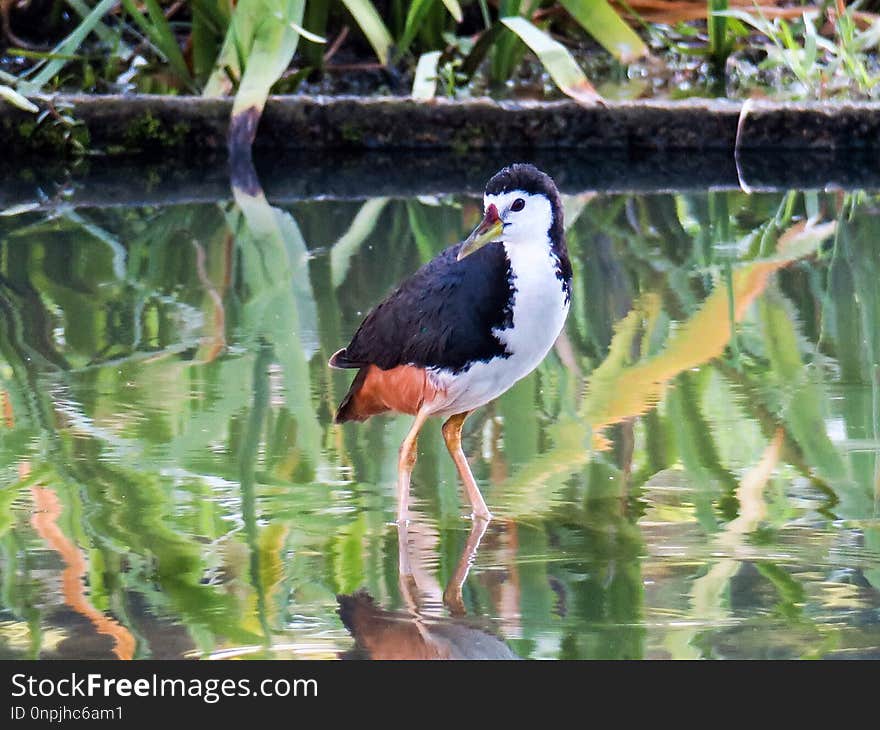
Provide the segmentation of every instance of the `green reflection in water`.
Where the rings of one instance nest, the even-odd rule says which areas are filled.
[[[464,198],[375,199],[359,202],[310,201],[274,208],[263,195],[237,192],[234,201],[215,205],[65,210],[0,218],[0,657],[166,657],[507,656],[559,658],[879,656],[880,652],[880,207],[867,195],[714,193],[646,196],[571,196],[565,201],[575,275],[573,308],[562,340],[538,370],[467,422],[466,450],[496,519],[483,536],[473,533],[436,423],[425,428],[413,482],[416,522],[400,536],[392,520],[397,448],[409,425],[405,417],[334,426],[330,418],[352,374],[329,371],[326,361],[390,287],[474,226],[479,202]]]

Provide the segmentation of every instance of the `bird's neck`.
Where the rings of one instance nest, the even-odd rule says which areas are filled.
[[[529,281],[542,281],[546,287],[550,282],[546,277],[545,272],[552,271],[558,284],[564,291],[566,303],[570,297],[572,270],[565,242],[564,235],[556,239],[551,228],[550,235],[538,240],[504,242],[505,251],[513,277],[523,283]]]

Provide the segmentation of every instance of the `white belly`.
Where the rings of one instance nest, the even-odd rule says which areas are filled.
[[[514,278],[515,292],[512,327],[494,331],[495,336],[504,344],[510,356],[475,363],[466,371],[455,374],[441,369],[432,370],[431,375],[445,397],[438,398],[432,414],[445,416],[475,409],[496,398],[537,367],[553,346],[563,327],[569,308],[561,282],[557,276],[555,262],[549,255],[546,246],[520,245],[507,247]]]

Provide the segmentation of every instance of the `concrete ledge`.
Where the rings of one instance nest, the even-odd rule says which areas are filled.
[[[880,104],[808,105],[757,104],[742,118],[738,103],[704,101],[623,103],[601,108],[582,108],[573,102],[517,103],[480,100],[423,104],[405,98],[377,99],[278,97],[271,99],[257,134],[254,157],[259,180],[273,203],[316,198],[362,199],[378,195],[396,197],[452,193],[479,193],[479,187],[494,171],[513,161],[532,161],[552,174],[564,192],[659,192],[742,188],[750,190],[825,189],[880,189]],[[41,209],[63,206],[157,205],[229,199],[231,192],[225,140],[232,100],[189,97],[55,97],[51,103],[83,122],[76,133],[92,152],[109,153],[68,156],[71,130],[53,122],[51,115],[37,125],[35,116],[0,103],[0,211],[21,206]],[[734,150],[738,123],[741,131],[738,149]]]
[[[694,100],[670,102],[640,101],[585,108],[572,101],[534,102],[501,102],[485,99],[454,101],[442,98],[426,104],[403,97],[378,98],[284,96],[271,98],[259,126],[255,148],[272,150],[357,149],[441,149],[459,152],[513,148],[723,151],[733,153],[742,104],[726,101]],[[69,113],[83,124],[75,133],[88,150],[113,153],[172,151],[179,155],[224,151],[232,100],[195,97],[133,96],[58,96],[50,97],[55,107],[69,106]],[[739,150],[801,150],[874,149],[880,145],[880,103],[790,104],[762,103],[751,104],[740,127]],[[0,103],[0,149],[7,158],[42,154],[57,156],[64,146],[63,133],[50,115],[38,126],[33,115]]]

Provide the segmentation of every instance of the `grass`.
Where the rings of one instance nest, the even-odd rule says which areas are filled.
[[[649,75],[666,94],[700,86],[700,94],[723,95],[742,90],[817,97],[841,95],[877,97],[877,49],[880,33],[877,17],[854,5],[792,1],[788,7],[764,6],[754,0],[694,0],[640,5],[640,0],[463,0],[303,0],[251,0],[235,4],[225,0],[194,0],[185,4],[168,0],[50,0],[51,11],[38,20],[11,5],[8,26],[0,36],[0,69],[6,71],[0,83],[24,93],[63,88],[95,92],[138,90],[153,93],[234,93],[243,79],[249,55],[257,45],[260,83],[292,93],[298,86],[330,88],[322,79],[363,76],[362,90],[406,92],[417,79],[424,96],[426,77],[415,78],[418,61],[425,54],[440,54],[436,72],[448,68],[435,94],[507,93],[511,83],[532,80],[552,82],[561,93],[571,93],[571,68],[576,65],[591,82]],[[537,45],[559,44],[551,55],[533,51],[540,33],[548,37]]]
[[[880,21],[866,27],[857,20],[856,11],[851,7],[830,17],[812,9],[805,9],[801,17],[791,20],[780,17],[770,18],[759,11],[753,14],[740,11],[729,11],[725,14],[746,24],[768,40],[765,47],[766,57],[757,65],[760,72],[774,74],[779,78],[778,93],[787,97],[827,98],[841,95],[877,99],[879,87],[877,52],[880,41]]]
[[[428,101],[438,95],[450,97],[482,95],[548,98],[567,95],[589,106],[608,98],[633,98],[645,95],[763,97],[794,99],[880,99],[880,18],[853,4],[810,4],[795,0],[787,7],[763,6],[751,0],[680,0],[659,5],[641,0],[385,0],[195,0],[187,3],[157,0],[44,0],[52,9],[41,17],[24,14],[28,3],[7,5],[9,22],[0,29],[0,42],[7,44],[0,58],[0,101],[38,112],[27,99],[41,92],[60,90],[109,93],[236,95],[231,140],[248,146],[269,93],[393,93]]]

